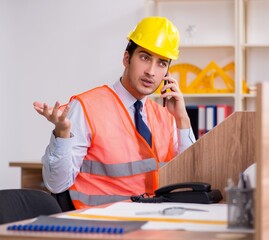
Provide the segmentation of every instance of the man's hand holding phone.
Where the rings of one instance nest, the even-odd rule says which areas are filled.
[[[179,88],[178,81],[175,79],[168,73],[164,78],[163,81],[164,81],[164,85],[162,89],[161,90],[161,96],[163,99],[163,106],[167,108],[169,112],[173,115],[176,121],[177,128],[181,129],[190,127],[190,121],[188,115],[186,111],[185,103],[182,92],[181,92]]]

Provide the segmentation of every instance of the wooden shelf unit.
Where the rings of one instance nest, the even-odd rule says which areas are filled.
[[[205,68],[210,61],[215,61],[221,68],[231,62],[235,62],[235,68],[233,76],[235,83],[235,92],[230,94],[231,98],[221,94],[214,94],[214,99],[208,94],[185,94],[185,100],[187,105],[192,105],[199,104],[203,98],[203,104],[228,104],[233,106],[234,111],[248,110],[252,111],[256,110],[256,104],[255,100],[256,92],[252,90],[250,94],[242,93],[242,81],[245,80],[247,84],[251,89],[255,88],[257,82],[264,81],[267,75],[267,64],[269,61],[269,29],[264,27],[269,20],[269,1],[265,0],[146,0],[145,5],[145,16],[156,15],[167,17],[179,28],[181,40],[179,59],[172,64],[183,63],[191,63],[202,69]],[[195,26],[196,30],[190,38],[186,29],[190,26]]]

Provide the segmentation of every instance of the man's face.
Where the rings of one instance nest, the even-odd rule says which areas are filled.
[[[160,84],[166,74],[168,70],[169,63],[169,59],[163,57],[155,54],[143,48],[138,46],[135,50],[131,58],[128,52],[125,52],[123,62],[125,69],[124,75],[122,79],[122,83],[127,90],[137,99],[141,99],[147,95],[154,93]]]

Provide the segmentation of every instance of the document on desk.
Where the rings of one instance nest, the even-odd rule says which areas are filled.
[[[105,208],[91,208],[79,213],[70,213],[64,217],[77,218],[100,219],[104,220],[147,221],[147,223],[142,226],[142,229],[147,230],[147,229],[176,230],[174,229],[197,231],[229,231],[227,228],[227,204],[203,204],[181,203],[145,203],[123,202],[117,202]]]

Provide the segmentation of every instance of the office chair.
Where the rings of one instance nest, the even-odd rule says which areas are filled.
[[[7,189],[5,190],[0,190],[0,224],[9,223],[9,222],[18,221],[31,218],[34,218],[40,215],[49,215],[58,213],[62,212],[62,211],[57,201],[48,193],[44,191],[31,189]]]

